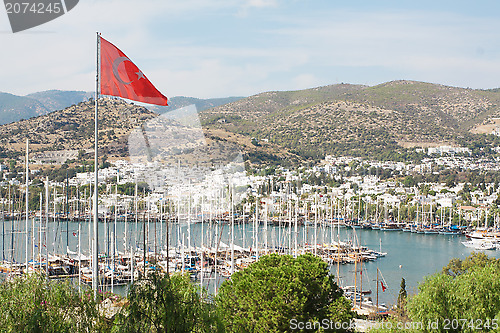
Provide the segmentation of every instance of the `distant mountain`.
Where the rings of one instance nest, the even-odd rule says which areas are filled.
[[[42,103],[49,112],[63,109],[69,106],[85,101],[94,96],[95,92],[75,91],[47,90],[49,91],[38,92],[26,95],[26,97],[32,98]]]
[[[163,107],[157,106],[148,106],[148,110],[149,109],[161,114],[194,104],[199,112],[215,107],[234,102],[245,97],[243,97],[211,98],[213,99],[202,99],[190,97],[179,96],[175,96],[168,99],[168,106]]]
[[[0,124],[5,124],[17,121],[23,119],[27,119],[35,116],[44,114],[48,112],[47,108],[40,102],[34,99],[28,97],[18,96],[12,94],[0,92]]]
[[[86,100],[90,97],[92,97],[92,93],[80,91],[67,91],[51,90],[31,94],[24,96],[19,96],[7,93],[0,93],[0,125],[5,124],[46,114],[53,111],[62,109]]]
[[[94,92],[74,91],[48,90],[34,93],[23,96],[19,96],[7,93],[0,93],[0,125],[10,123],[16,121],[46,114],[53,111],[60,110],[87,100],[94,96]],[[169,98],[169,106],[165,107],[152,106],[148,106],[149,109],[161,114],[170,111],[193,104],[196,105],[198,111],[202,111],[214,107],[239,100],[244,97],[237,97],[202,99],[181,96]]]

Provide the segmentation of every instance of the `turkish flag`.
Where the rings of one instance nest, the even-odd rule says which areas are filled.
[[[100,40],[100,93],[104,95],[108,95],[121,97],[132,100],[144,103],[167,106],[167,98],[157,90],[142,72],[124,53],[111,43],[99,36]]]
[[[385,287],[382,281],[380,282],[381,284],[382,290],[384,293],[387,288],[386,285]]]

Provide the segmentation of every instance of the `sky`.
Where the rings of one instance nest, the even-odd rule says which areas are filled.
[[[209,98],[252,95],[267,91],[297,90],[339,83],[374,85],[394,80],[414,80],[454,86],[486,89],[500,87],[500,1],[424,0],[417,1],[367,0],[143,0],[81,0],[75,8],[55,20],[23,32],[12,33],[5,8],[0,8],[0,91],[21,95],[52,89],[95,91],[96,32],[122,50],[164,95]]]

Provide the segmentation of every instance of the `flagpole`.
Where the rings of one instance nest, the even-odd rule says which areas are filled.
[[[28,208],[29,202],[29,159],[28,161],[29,140],[30,139],[26,138],[26,188],[25,203],[26,207],[25,208],[26,218],[25,223],[26,235],[25,239],[26,239],[25,257],[26,263],[25,261],[26,269],[26,274],[28,274],[28,266],[29,260],[28,262],[29,242],[29,206]]]
[[[92,287],[94,294],[94,299],[97,299],[98,284],[99,280],[98,266],[98,109],[99,87],[99,83],[100,75],[99,77],[100,54],[100,35],[98,31],[97,34],[96,71],[95,109],[95,135],[94,169],[94,216],[93,231],[92,254]]]

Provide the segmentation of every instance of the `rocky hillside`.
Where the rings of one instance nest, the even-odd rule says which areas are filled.
[[[195,105],[197,110],[201,111],[233,102],[237,101],[245,97],[234,97],[220,98],[202,99],[191,97],[175,96],[168,99],[168,106],[151,106],[147,108],[161,114],[173,111],[180,108],[192,105]]]

